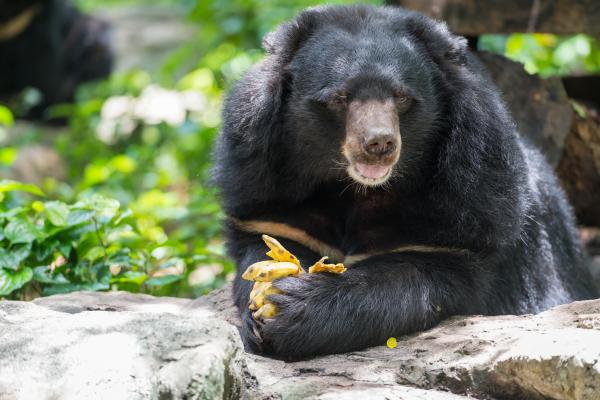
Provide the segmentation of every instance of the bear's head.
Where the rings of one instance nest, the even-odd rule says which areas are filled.
[[[302,13],[293,21],[282,25],[264,39],[264,46],[275,61],[276,73],[269,84],[280,86],[277,93],[282,97],[280,109],[284,134],[293,136],[294,149],[302,149],[296,156],[312,165],[317,171],[329,171],[334,175],[344,175],[364,185],[374,186],[383,184],[395,174],[401,176],[416,168],[419,161],[426,162],[428,150],[432,149],[433,134],[443,118],[444,104],[440,104],[444,68],[461,67],[466,53],[466,40],[449,33],[445,26],[417,14],[394,8],[353,7],[323,7],[310,9]]]
[[[235,155],[235,163],[253,170],[257,180],[262,178],[265,188],[290,183],[308,189],[323,182],[348,180],[364,186],[379,186],[391,181],[411,181],[434,163],[436,144],[447,125],[448,91],[452,86],[452,76],[464,69],[467,56],[466,40],[449,32],[445,25],[417,13],[393,7],[345,6],[326,6],[307,9],[266,36],[263,42],[267,53],[266,58],[247,73],[230,93],[225,103],[223,135],[220,143],[228,152],[216,150],[220,157]],[[260,169],[267,163],[255,161],[261,152],[276,175]],[[226,169],[216,169],[222,183],[231,180]],[[247,195],[261,199],[262,193],[256,191]]]

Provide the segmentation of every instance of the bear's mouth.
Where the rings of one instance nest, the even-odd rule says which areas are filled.
[[[356,162],[358,163],[352,163],[348,166],[347,171],[351,178],[362,184],[370,186],[377,186],[386,182],[392,174],[393,164],[386,165],[382,164],[371,164]]]

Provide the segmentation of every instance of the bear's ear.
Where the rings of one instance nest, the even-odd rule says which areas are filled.
[[[259,63],[252,68],[237,82],[229,93],[225,102],[223,112],[223,132],[225,136],[236,137],[242,140],[240,147],[245,147],[249,155],[256,147],[265,148],[265,142],[276,136],[275,131],[279,115],[286,93],[289,74],[287,67],[293,59],[295,54],[309,36],[316,25],[319,13],[319,9],[309,9],[301,13],[294,21],[282,24],[273,32],[267,35],[264,40],[264,46],[268,55]],[[254,142],[258,146],[251,146]]]
[[[223,119],[222,128],[215,149],[216,162],[213,172],[213,180],[219,187],[229,203],[228,209],[246,204],[258,204],[269,199],[281,197],[281,193],[276,192],[277,186],[279,160],[284,156],[281,144],[285,139],[281,134],[281,111],[290,86],[291,75],[287,68],[302,45],[314,30],[317,23],[319,10],[310,9],[300,14],[294,21],[280,25],[276,30],[265,37],[263,44],[268,54],[263,60],[252,67],[230,90],[223,105]]]
[[[467,61],[468,44],[466,38],[451,33],[445,23],[436,21],[421,15],[414,15],[406,20],[409,30],[416,38],[422,42],[436,62],[440,63],[458,65],[465,65]]]
[[[267,34],[263,39],[263,47],[271,57],[275,57],[279,59],[279,64],[284,66],[292,60],[295,53],[308,38],[316,25],[319,10],[315,8],[311,8],[306,10],[298,15],[294,20],[279,25],[277,29]]]

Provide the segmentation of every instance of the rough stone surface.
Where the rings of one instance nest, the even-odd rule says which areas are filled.
[[[237,331],[238,320],[226,288],[194,301],[120,293],[79,293],[42,298],[29,303],[0,301],[0,400],[27,399],[316,399],[545,399],[600,399],[600,300],[564,305],[535,316],[455,317],[428,331],[399,339],[397,348],[376,347],[362,351],[290,363],[244,353]]]
[[[82,293],[43,299],[31,303],[0,301],[0,396],[1,400],[24,399],[207,399],[233,397],[240,379],[231,376],[229,366],[241,355],[241,345],[235,328],[225,322],[211,316],[208,310],[198,310],[192,315],[181,315],[181,308],[187,302],[177,299],[156,299],[149,296],[138,296],[125,293]]]
[[[561,159],[557,169],[557,173],[566,192],[575,210],[579,222],[584,225],[600,227],[600,221],[600,109],[579,104],[579,112],[575,116],[570,133],[567,137]]]
[[[580,230],[580,236],[586,252],[589,257],[589,264],[591,273],[597,287],[600,288],[600,228],[586,227],[582,227]]]

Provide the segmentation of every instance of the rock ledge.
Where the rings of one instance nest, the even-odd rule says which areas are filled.
[[[30,303],[0,301],[0,400],[27,399],[261,399],[505,399],[600,399],[600,300],[578,302],[558,307],[535,316],[455,317],[428,331],[402,338],[395,349],[380,346],[363,351],[324,357],[302,362],[289,363],[244,353],[236,327],[238,321],[226,288],[194,301],[117,292],[107,293],[80,293],[42,298]]]

